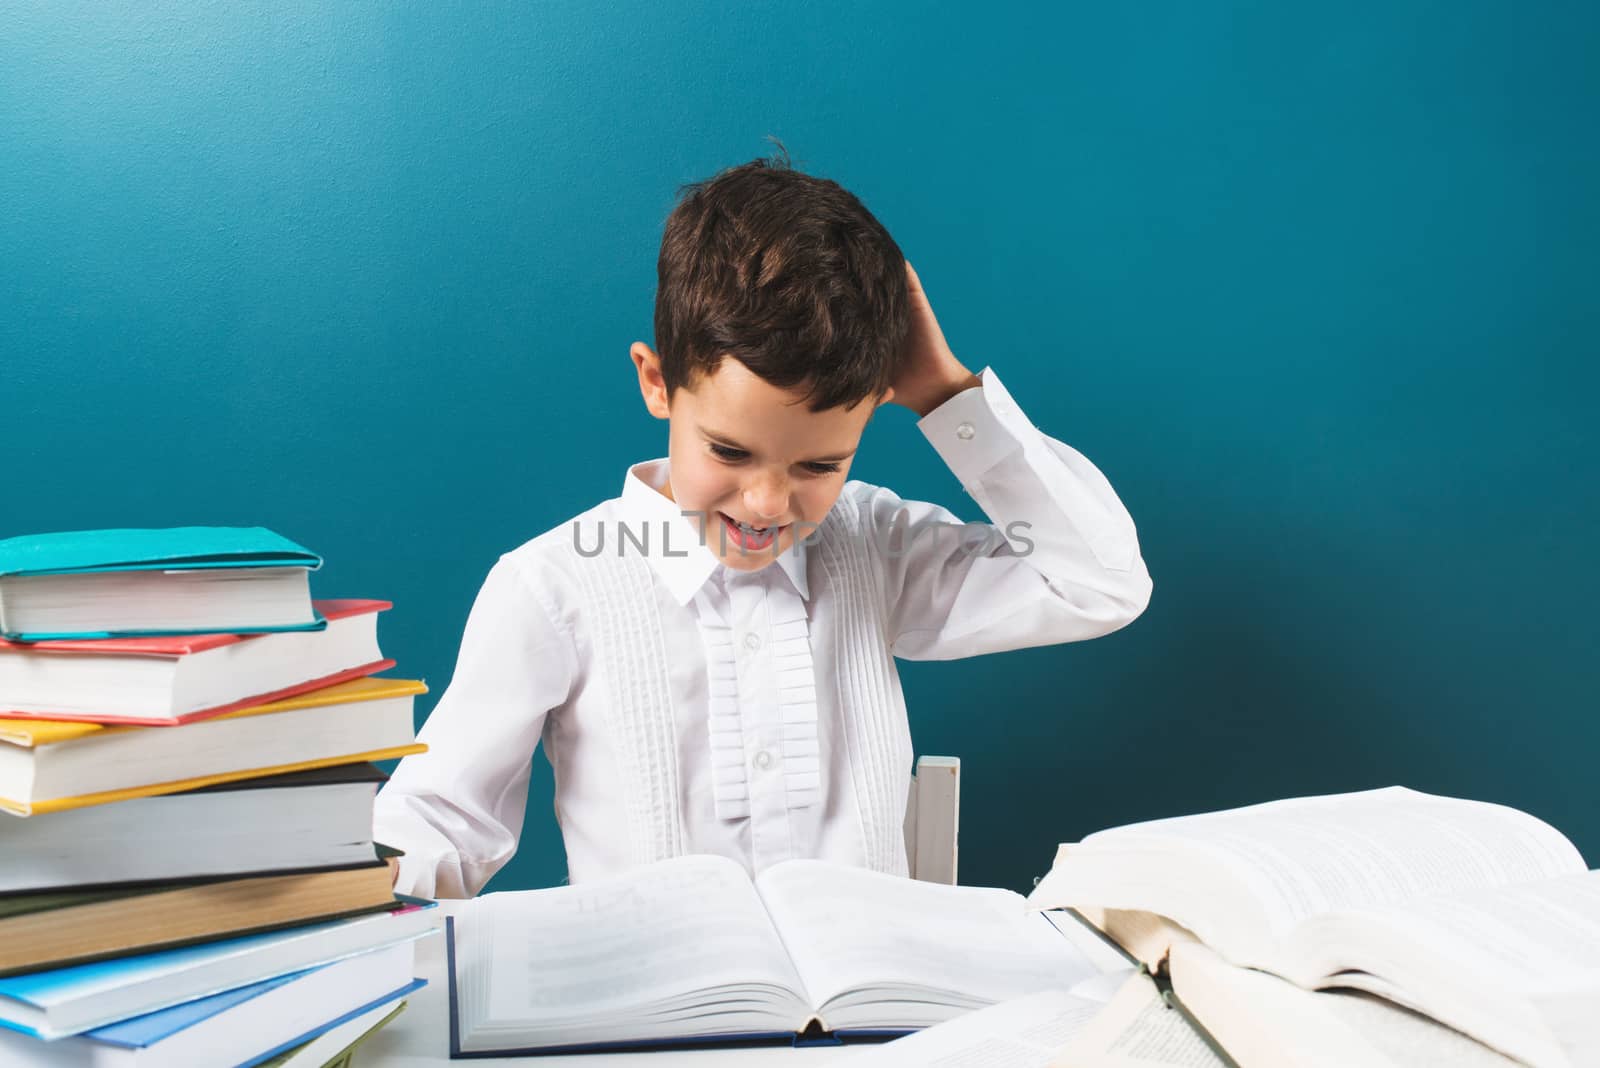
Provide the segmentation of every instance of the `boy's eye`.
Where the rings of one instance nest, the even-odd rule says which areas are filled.
[[[713,455],[724,462],[738,463],[748,459],[749,455],[746,451],[710,441],[708,446]],[[823,475],[835,473],[841,469],[837,462],[806,462],[800,465],[812,474]]]

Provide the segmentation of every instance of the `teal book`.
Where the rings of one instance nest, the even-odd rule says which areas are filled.
[[[263,528],[188,527],[160,529],[114,529],[26,535],[0,540],[0,636],[13,641],[216,633],[238,634],[320,629],[325,625],[311,604],[309,572],[320,567],[323,558],[279,534]]]

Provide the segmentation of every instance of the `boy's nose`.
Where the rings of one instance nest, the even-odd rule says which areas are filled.
[[[786,482],[778,479],[764,479],[747,486],[743,493],[745,506],[752,514],[754,520],[777,520],[783,517],[788,509],[789,490]]]

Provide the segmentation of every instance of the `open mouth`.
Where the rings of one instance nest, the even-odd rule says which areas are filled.
[[[760,527],[741,523],[724,513],[719,512],[729,542],[747,552],[764,550],[772,548],[779,534],[784,530],[786,525]]]

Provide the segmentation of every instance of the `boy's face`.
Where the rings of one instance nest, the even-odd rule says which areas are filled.
[[[731,568],[753,572],[769,564],[820,525],[842,490],[861,436],[876,405],[866,400],[852,407],[811,412],[802,392],[782,390],[759,378],[736,359],[724,358],[714,372],[678,389],[668,401],[657,355],[640,341],[631,348],[646,405],[654,416],[669,420],[670,496],[716,557]],[[877,403],[892,399],[891,389]]]

